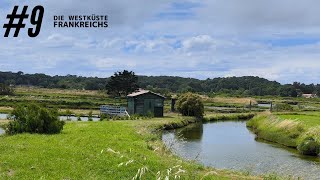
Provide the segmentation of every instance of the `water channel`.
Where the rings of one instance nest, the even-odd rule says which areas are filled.
[[[167,147],[171,149],[176,154],[186,159],[195,160],[207,166],[210,166],[221,169],[229,169],[248,172],[255,174],[271,174],[275,173],[282,176],[288,176],[290,175],[296,178],[300,177],[304,179],[316,179],[320,178],[320,158],[314,157],[303,156],[297,153],[295,149],[288,148],[278,145],[256,140],[255,136],[246,126],[246,122],[236,121],[228,121],[224,122],[220,122],[201,124],[203,123],[189,125],[187,127],[175,130],[164,132],[162,138]]]

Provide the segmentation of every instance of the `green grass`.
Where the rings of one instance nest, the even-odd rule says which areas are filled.
[[[247,120],[251,119],[256,115],[253,113],[237,113],[233,114],[209,114],[204,117],[203,121],[206,122],[213,121],[217,121],[234,120]]]
[[[100,91],[75,90],[56,89],[34,88],[23,87],[15,88],[15,95],[11,96],[0,96],[0,106],[5,107],[13,107],[19,104],[26,103],[35,102],[51,108],[70,109],[99,109],[100,105],[109,104],[126,105],[126,98],[116,99],[108,96],[106,92]]]
[[[302,113],[280,114],[277,116],[281,118],[282,119],[289,119],[295,121],[301,122],[307,126],[310,127],[319,126],[320,124],[320,113],[316,112],[312,112],[314,113]]]
[[[238,173],[222,170],[207,168],[193,162],[186,162],[168,152],[164,147],[160,139],[159,131],[165,127],[165,124],[175,123],[183,125],[183,118],[177,117],[165,117],[167,118],[138,121],[114,121],[92,122],[70,122],[66,124],[63,133],[55,135],[22,134],[13,136],[0,136],[0,179],[132,179],[140,168],[145,167],[149,169],[142,177],[142,179],[156,179],[157,174],[160,170],[163,180],[168,169],[172,169],[170,178],[174,179],[174,174],[180,171],[177,175],[180,175],[182,179],[259,179],[259,177],[251,177]],[[127,162],[131,162],[126,166]]]
[[[105,91],[74,90],[62,89],[51,89],[31,87],[17,87],[14,96],[6,96],[0,95],[0,113],[10,113],[12,110],[12,108],[20,104],[35,103],[40,104],[46,107],[50,108],[54,108],[63,109],[59,112],[63,113],[67,108],[77,113],[76,115],[84,114],[88,113],[81,110],[89,111],[92,110],[99,111],[101,105],[114,105],[127,106],[127,101],[126,97],[119,98],[109,97]],[[165,111],[169,113],[171,103],[169,99],[165,101]],[[80,110],[83,112],[76,112]],[[98,112],[94,114],[99,114]]]
[[[293,121],[289,121],[287,120],[285,121],[280,119],[275,116],[271,115],[260,115],[255,117],[247,122],[247,126],[251,128],[256,134],[259,138],[269,141],[274,142],[290,147],[297,147],[298,143],[297,140],[304,130],[302,125]]]
[[[247,126],[252,128],[252,130],[256,133],[258,137],[263,139],[281,144],[287,146],[296,148],[307,138],[312,138],[320,144],[320,113],[291,113],[279,114],[266,114],[257,116],[247,122]]]

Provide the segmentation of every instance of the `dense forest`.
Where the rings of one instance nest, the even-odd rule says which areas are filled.
[[[320,92],[320,84],[311,84],[307,85],[302,83],[295,82],[292,84],[283,85],[275,81],[270,81],[266,79],[252,76],[237,77],[217,78],[202,80],[191,78],[187,78],[167,76],[138,76],[138,85],[142,88],[151,90],[165,94],[179,92],[194,92],[210,94],[212,95],[217,94],[224,94],[236,96],[258,96],[273,95],[287,97],[289,96],[294,97],[304,94],[316,93]],[[16,73],[10,72],[0,72],[0,83],[12,86],[22,85],[23,86],[35,86],[47,88],[77,89],[96,90],[104,90],[109,78],[85,77],[73,75],[61,76],[51,76],[43,74],[25,74],[20,71]]]

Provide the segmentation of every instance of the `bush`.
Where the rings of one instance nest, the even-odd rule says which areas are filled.
[[[93,112],[91,110],[88,115],[88,121],[93,121],[93,117],[92,119],[93,115],[92,117]]]
[[[8,125],[6,129],[6,133],[10,134],[25,133],[52,134],[59,133],[63,130],[64,122],[59,120],[58,115],[58,111],[56,110],[50,110],[34,104],[30,104],[32,105],[22,106],[17,106],[12,112],[10,116],[11,119],[14,119]]]
[[[320,144],[311,137],[304,139],[298,146],[297,148],[300,153],[304,155],[306,155],[317,156],[320,152]]]
[[[100,121],[109,120],[112,118],[109,114],[101,114],[100,117]]]
[[[67,120],[70,121],[71,121],[72,112],[68,109],[67,109],[65,113],[67,117]]]
[[[0,83],[0,95],[13,95],[14,93],[14,89],[4,84]]]
[[[129,119],[132,120],[138,120],[143,117],[138,114],[134,114],[132,115],[131,115]]]
[[[291,105],[287,104],[276,104],[273,109],[273,110],[277,112],[284,111],[293,111],[293,107]]]
[[[149,118],[154,118],[154,113],[153,113],[149,111],[148,113],[147,111],[146,117]]]
[[[252,119],[255,115],[255,114],[250,113],[248,114],[228,114],[218,115],[206,117],[202,120],[206,121],[217,121],[234,120],[248,120]]]
[[[178,99],[177,104],[177,108],[180,113],[184,116],[188,116],[203,117],[204,111],[204,106],[201,97],[195,94],[189,93],[188,93],[181,95]]]

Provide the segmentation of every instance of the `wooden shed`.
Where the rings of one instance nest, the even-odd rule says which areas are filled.
[[[164,107],[164,101],[165,97],[159,94],[146,90],[138,90],[140,91],[127,95],[128,101],[128,112],[130,115],[133,114],[148,115],[146,114],[151,113],[156,117],[163,117]]]

